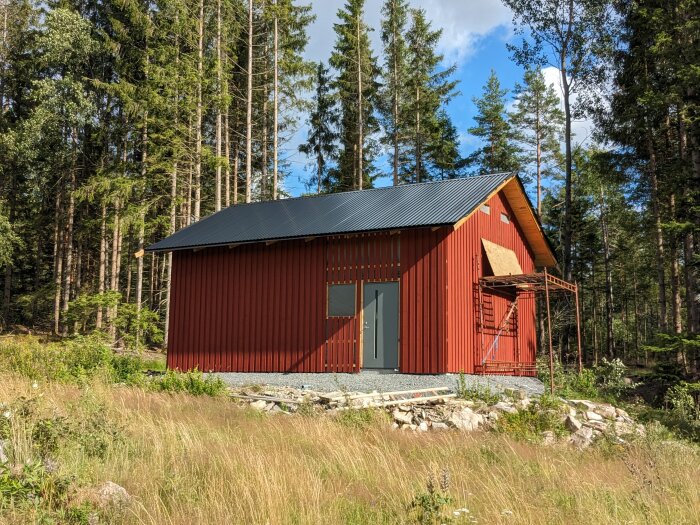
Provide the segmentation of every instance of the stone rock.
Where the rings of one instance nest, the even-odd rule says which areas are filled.
[[[393,418],[396,422],[410,425],[413,421],[413,417],[412,413],[402,411],[398,409],[395,409],[392,414]]]
[[[587,426],[583,426],[571,435],[568,441],[575,446],[581,449],[587,448],[592,442],[594,435],[594,430]]]
[[[429,429],[428,424],[424,421],[418,425],[418,430],[422,432],[427,432]]]
[[[635,433],[635,428],[630,424],[624,421],[616,421],[614,424],[614,428],[615,434],[620,435],[627,435]]]
[[[495,411],[491,411],[487,414],[487,418],[492,421],[494,422],[498,420],[500,416],[499,412]]]
[[[578,408],[582,410],[591,411],[595,409],[596,408],[596,404],[590,401],[586,400],[570,400],[569,403],[573,406]]]
[[[603,421],[603,416],[602,416],[596,412],[590,410],[584,413],[584,415],[585,419],[589,421]]]
[[[616,415],[619,417],[625,418],[627,419],[631,419],[628,413],[624,410],[620,408],[615,408]]]
[[[264,400],[257,400],[250,403],[250,407],[256,410],[266,410],[267,408],[267,402]]]
[[[642,437],[644,437],[646,434],[646,430],[643,424],[638,424],[635,430],[636,434]]]
[[[123,487],[110,481],[107,481],[99,487],[98,491],[97,491],[99,504],[101,508],[123,508],[129,505],[131,501],[131,497]]]
[[[511,404],[506,402],[501,401],[493,405],[492,409],[510,414],[514,414],[518,412],[517,408]]]
[[[516,404],[516,408],[525,410],[526,409],[532,404],[532,402],[530,398],[524,397],[526,398],[517,401]]]
[[[615,407],[608,405],[598,405],[595,410],[596,413],[600,415],[605,419],[614,420],[617,415]]]
[[[452,413],[448,421],[452,425],[456,428],[467,431],[477,430],[479,426],[483,424],[484,420],[483,415],[476,413],[467,407]]]
[[[8,462],[8,458],[5,451],[6,442],[4,440],[0,440],[0,464],[3,464]]]
[[[433,422],[431,426],[432,430],[447,430],[450,428],[449,427],[446,423],[442,422]]]
[[[582,423],[575,417],[570,414],[565,417],[564,423],[565,427],[572,433],[576,432],[582,427]]]
[[[399,429],[399,424],[395,422],[392,425],[392,429],[395,430]]]
[[[555,445],[557,440],[556,438],[556,434],[552,431],[543,431],[541,435],[542,437],[542,444],[546,446],[550,446]]]
[[[600,432],[606,432],[608,429],[608,424],[603,421],[593,421],[589,420],[589,421],[584,422],[584,425],[593,429]]]

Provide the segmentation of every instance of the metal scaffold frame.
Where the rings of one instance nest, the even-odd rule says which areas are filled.
[[[479,302],[484,292],[495,291],[508,291],[514,294],[515,299],[508,315],[517,304],[519,296],[526,294],[539,294],[544,293],[546,307],[547,333],[549,352],[550,384],[550,392],[554,393],[554,357],[552,337],[551,306],[551,296],[556,293],[573,294],[575,302],[575,317],[576,321],[578,369],[580,374],[583,367],[581,337],[579,296],[577,283],[571,283],[550,274],[545,267],[544,272],[514,275],[487,276],[479,279]],[[482,367],[490,355],[491,349],[483,355]],[[476,307],[482,309],[480,304]]]

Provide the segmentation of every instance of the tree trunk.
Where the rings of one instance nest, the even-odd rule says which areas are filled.
[[[278,12],[275,10],[274,19],[274,44],[273,42],[274,49],[273,94],[273,176],[272,199],[275,200],[278,198],[278,160],[279,108],[279,59],[278,54],[279,48],[278,21]],[[277,8],[277,0],[275,0],[275,9]]]
[[[396,27],[393,27],[393,32],[394,52],[392,58],[393,72],[392,70],[393,84],[393,91],[392,95],[393,109],[393,132],[392,136],[393,150],[393,161],[392,165],[393,175],[393,185],[396,186],[399,182],[398,176],[399,156],[399,101],[398,92],[399,88],[398,61],[398,57],[396,51],[396,43],[398,36]]]
[[[60,335],[60,310],[63,257],[63,228],[61,223],[62,215],[62,190],[59,182],[59,188],[56,194],[55,206],[54,231],[54,248],[53,252],[54,264],[54,308],[53,317],[54,325],[53,330],[55,335]]]
[[[613,290],[611,260],[610,252],[609,235],[607,221],[607,214],[603,189],[601,185],[600,192],[600,221],[603,245],[604,255],[605,289],[606,311],[606,352],[610,358],[615,358],[615,353],[613,330]]]
[[[115,210],[111,251],[110,291],[118,292],[119,288],[120,259],[121,241],[121,204],[119,199],[115,199]],[[117,305],[108,307],[107,314],[109,325],[109,334],[113,342],[116,336],[116,330],[115,321],[117,313]]]
[[[202,160],[202,116],[203,110],[202,106],[203,76],[204,26],[204,0],[199,0],[198,38],[197,82],[196,91],[196,112],[195,133],[196,137],[195,142],[195,164],[194,183],[195,187],[194,204],[194,222],[199,221],[201,212],[201,176],[202,168],[201,164]]]
[[[106,259],[106,250],[107,246],[106,233],[106,225],[107,213],[106,204],[103,202],[101,209],[100,238],[100,247],[98,271],[98,294],[102,297],[104,293],[105,289]],[[96,329],[101,329],[103,320],[103,307],[99,304],[98,307],[96,317]]]
[[[658,291],[659,315],[659,328],[662,332],[668,330],[667,319],[667,308],[665,270],[664,237],[662,226],[660,200],[657,170],[656,152],[650,130],[647,130],[647,148],[649,156],[649,162],[648,166],[650,179],[651,193],[651,205],[654,223],[654,230],[656,254],[656,267]]]
[[[249,0],[248,9],[248,47],[247,88],[246,131],[246,187],[245,202],[250,203],[252,199],[252,109],[253,87],[253,0]]]
[[[221,164],[222,146],[222,113],[223,95],[222,48],[221,44],[222,32],[221,5],[221,0],[217,0],[217,34],[216,43],[217,65],[217,86],[219,98],[217,102],[215,139],[216,157],[215,192],[215,211],[221,211],[222,195],[222,168]]]
[[[417,183],[421,182],[421,162],[422,158],[421,145],[421,139],[420,135],[421,131],[421,114],[419,105],[420,103],[420,91],[418,87],[416,87],[416,123],[415,146],[415,157],[416,167],[415,182]]]
[[[363,188],[363,144],[364,140],[363,133],[363,129],[364,125],[363,120],[363,94],[362,71],[362,62],[360,40],[361,19],[360,19],[358,11],[357,24],[357,53],[356,57],[357,61],[358,81],[358,145],[357,154],[358,178],[357,189],[362,190]]]
[[[62,316],[67,314],[71,297],[71,289],[74,277],[73,260],[73,233],[75,209],[75,191],[77,187],[76,171],[77,169],[77,130],[73,129],[71,133],[72,139],[72,156],[69,180],[68,201],[68,206],[66,211],[65,238],[65,263],[63,285],[63,289]],[[64,319],[62,326],[61,333],[67,336],[68,329]]]
[[[561,74],[565,115],[565,189],[564,220],[562,236],[562,240],[564,279],[568,281],[572,281],[572,219],[571,215],[572,209],[572,124],[572,117],[570,101],[570,81],[567,77],[566,55],[562,52],[561,59]],[[571,16],[573,16],[573,7],[570,7],[571,11]]]
[[[229,207],[231,203],[230,196],[231,198],[230,192],[231,188],[230,183],[230,143],[229,122],[228,107],[227,110],[224,114],[224,142],[225,150],[224,154],[225,168],[224,172],[225,186],[225,206]]]

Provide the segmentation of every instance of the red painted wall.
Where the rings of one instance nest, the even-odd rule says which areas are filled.
[[[447,268],[448,279],[447,298],[447,372],[473,372],[475,364],[480,364],[482,339],[477,322],[477,290],[475,285],[480,277],[489,273],[481,241],[483,238],[514,251],[524,273],[535,272],[534,258],[503,194],[499,193],[486,202],[490,207],[490,215],[478,210],[462,225],[447,238],[448,263]],[[498,352],[491,357],[499,361],[515,361],[534,364],[536,338],[534,297],[522,295],[518,301],[518,335],[501,335],[498,342]],[[510,305],[509,298],[495,295],[488,299],[493,305],[495,325],[499,325]],[[495,337],[495,330],[484,331],[484,347],[488,350]],[[511,219],[508,225],[501,220],[501,212],[506,213]]]
[[[268,246],[264,243],[174,253],[168,355],[169,368],[233,371],[357,372],[361,367],[361,328],[362,282],[400,281],[399,367],[405,373],[473,372],[481,344],[476,322],[474,292],[479,273],[477,262],[483,269],[482,237],[515,251],[524,272],[534,271],[533,258],[516,223],[502,224],[499,212],[511,213],[505,200],[500,194],[490,199],[491,215],[478,211],[456,230],[448,226],[434,230],[427,228],[389,232],[277,242]],[[519,339],[501,336],[497,360],[534,362],[535,350],[534,303],[531,298],[519,304]],[[356,313],[354,317],[326,318],[327,284],[356,283]],[[493,297],[495,316],[499,321],[509,304],[505,298]],[[494,335],[485,335],[487,347]]]

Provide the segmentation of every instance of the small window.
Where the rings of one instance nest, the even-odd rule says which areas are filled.
[[[503,223],[509,224],[510,223],[510,219],[508,215],[506,213],[502,212],[501,211],[500,218]]]
[[[480,210],[484,213],[488,215],[490,215],[490,206],[485,204],[480,207]]]
[[[338,284],[334,285],[328,285],[328,317],[351,317],[355,315],[356,311],[355,296],[355,284]]]

